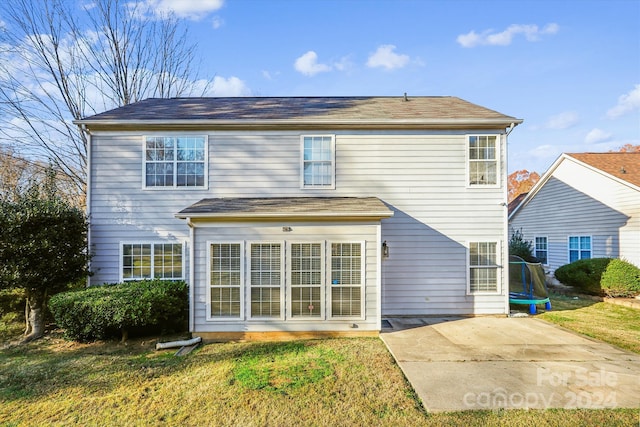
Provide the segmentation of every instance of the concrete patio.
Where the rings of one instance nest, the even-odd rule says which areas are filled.
[[[389,327],[384,329],[380,335],[429,412],[488,409],[605,408],[640,408],[640,356],[578,335],[535,318],[482,317],[470,318],[443,317],[439,318],[387,318]]]

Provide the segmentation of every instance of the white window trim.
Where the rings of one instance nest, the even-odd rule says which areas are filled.
[[[236,322],[246,320],[245,305],[245,286],[242,286],[245,282],[246,261],[245,242],[236,240],[208,240],[206,243],[206,281],[205,285],[206,299],[206,320],[210,322],[227,322],[231,321]],[[211,244],[240,244],[240,316],[236,317],[217,317],[211,316]]]
[[[141,184],[143,190],[154,191],[178,190],[182,191],[207,190],[209,186],[209,135],[198,134],[194,134],[186,132],[167,132],[165,133],[159,132],[157,133],[149,133],[142,136],[141,146],[142,148],[141,156],[142,160],[141,171]],[[205,158],[204,163],[204,186],[177,186],[174,179],[174,186],[146,186],[146,141],[147,137],[172,137],[176,138],[181,137],[203,137],[204,139]],[[174,178],[178,168],[174,168]]]
[[[501,147],[502,143],[502,139],[500,134],[478,134],[474,133],[465,135],[465,181],[466,188],[478,189],[483,188],[490,189],[497,188],[501,188],[502,184],[502,164],[501,160],[502,156],[502,151]],[[470,137],[483,137],[486,136],[491,136],[496,138],[496,145],[495,149],[496,153],[496,184],[470,184],[470,162],[471,160],[469,155],[470,147]]]
[[[311,190],[332,190],[336,188],[336,139],[334,134],[306,134],[300,136],[300,189]],[[305,185],[304,180],[304,138],[308,138],[311,137],[331,137],[331,185]]]
[[[502,260],[502,242],[494,239],[474,239],[466,242],[465,251],[466,249],[466,277],[467,275],[466,295],[472,296],[487,295],[501,295],[502,291],[502,286],[503,266],[499,264],[490,267],[497,269],[496,282],[496,291],[471,291],[471,276],[470,272],[471,268],[470,259],[470,243],[496,243],[496,262]]]
[[[362,282],[360,286],[361,296],[361,301],[360,316],[333,316],[332,310],[331,291],[327,292],[327,300],[326,302],[328,319],[336,321],[345,320],[365,320],[366,298],[366,262],[367,258],[366,253],[367,248],[365,240],[332,240],[327,243],[327,256],[326,260],[327,268],[327,288],[331,289],[333,285],[331,282],[331,265],[332,259],[331,248],[332,244],[361,244],[361,274]]]
[[[567,263],[571,263],[571,259],[570,254],[571,250],[570,245],[570,238],[573,237],[577,237],[579,238],[584,237],[588,237],[590,245],[589,250],[590,254],[590,258],[594,258],[593,249],[593,236],[591,235],[583,235],[578,234],[574,235],[568,235],[567,238]],[[582,249],[578,248],[579,256],[578,260],[585,259],[580,256],[580,254],[581,250]]]
[[[327,301],[326,296],[327,280],[327,242],[320,240],[294,240],[286,242],[286,294],[287,298],[285,319],[298,322],[309,322],[314,323],[327,320]],[[292,280],[291,276],[292,270],[291,266],[292,262],[291,257],[292,251],[291,247],[295,244],[321,244],[320,251],[322,255],[321,268],[320,301],[321,305],[320,312],[320,316],[315,317],[301,316],[292,316],[293,307],[292,306],[293,301],[292,294]]]
[[[287,249],[285,241],[271,241],[253,240],[247,242],[247,259],[245,264],[247,271],[245,288],[248,302],[247,305],[247,320],[258,320],[262,322],[275,321],[280,321],[285,320],[285,315],[286,309],[285,304],[286,288],[285,284],[286,280],[285,273],[285,264]],[[251,292],[252,288],[251,283],[251,244],[281,244],[280,263],[280,272],[281,276],[280,291],[280,316],[278,317],[253,316],[251,313]]]
[[[154,253],[153,246],[156,244],[177,244],[182,246],[182,277],[178,278],[158,278],[158,280],[168,280],[177,281],[181,280],[186,281],[185,270],[185,265],[186,257],[185,253],[186,247],[186,242],[182,240],[177,241],[163,240],[139,240],[135,241],[119,241],[119,283],[125,282],[147,280],[155,280],[153,268],[154,268]],[[123,260],[124,252],[123,245],[151,245],[151,277],[147,279],[142,278],[126,279],[125,280],[123,272],[124,266]]]
[[[544,238],[546,241],[546,253],[547,251],[546,263],[542,263],[542,265],[547,266],[549,265],[549,241],[548,236],[534,236],[533,239],[534,248],[533,249],[533,254],[537,259],[537,252],[536,239],[539,238]]]

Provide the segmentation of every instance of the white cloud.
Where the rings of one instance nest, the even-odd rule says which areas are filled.
[[[215,16],[212,20],[211,22],[214,29],[218,29],[223,26],[225,22],[224,21],[221,17],[217,16]]]
[[[374,53],[370,55],[366,65],[372,68],[381,67],[389,70],[397,68],[401,68],[405,66],[409,63],[410,59],[408,55],[395,53],[396,46],[392,45],[380,45]]]
[[[610,118],[617,118],[621,116],[631,112],[635,110],[640,110],[640,84],[636,84],[634,88],[626,94],[624,94],[619,97],[617,105],[613,107],[607,111],[607,116]]]
[[[545,124],[545,127],[549,129],[555,129],[557,130],[570,128],[579,122],[579,117],[577,113],[572,111],[566,111],[550,117]]]
[[[224,0],[142,0],[130,4],[133,6],[140,7],[142,11],[148,12],[148,14],[157,18],[172,12],[179,18],[185,18],[193,20],[200,20],[210,13],[220,9],[224,4]]]
[[[584,141],[588,144],[594,144],[608,141],[612,136],[611,134],[597,128],[593,128],[586,136]]]
[[[479,34],[473,30],[466,34],[462,34],[457,37],[457,42],[462,46],[468,48],[484,45],[505,46],[511,44],[515,36],[522,34],[529,41],[538,41],[542,35],[556,34],[559,30],[559,26],[554,23],[550,23],[541,28],[536,25],[532,25],[512,24],[505,30],[501,32],[496,32],[493,30],[486,30]]]
[[[237,77],[233,76],[227,78],[216,76],[213,81],[210,92],[209,94],[217,96],[248,96],[251,92],[246,83]]]
[[[294,68],[299,72],[305,75],[310,76],[323,72],[327,72],[332,70],[332,67],[326,64],[318,63],[317,61],[318,57],[315,51],[309,51],[297,58],[294,64]]]

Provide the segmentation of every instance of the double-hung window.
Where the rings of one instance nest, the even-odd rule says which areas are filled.
[[[282,307],[282,301],[283,293],[282,286],[284,277],[282,273],[283,265],[282,259],[283,253],[281,243],[252,243],[250,253],[250,296],[251,300],[250,307],[250,313],[251,317],[281,318],[283,316]]]
[[[323,291],[324,261],[323,244],[319,243],[292,243],[290,246],[290,279],[291,299],[290,304],[292,317],[317,318],[321,318],[323,311]]]
[[[569,263],[582,259],[590,259],[592,256],[592,247],[591,236],[570,236],[568,244],[569,256]]]
[[[331,248],[331,317],[361,317],[362,311],[364,276],[364,264],[362,261],[362,252],[363,244],[359,243],[332,243]]]
[[[499,140],[497,135],[471,135],[467,136],[468,186],[490,186],[495,187],[499,186]]]
[[[470,293],[493,293],[498,292],[498,271],[499,267],[497,263],[498,255],[498,246],[497,242],[469,242],[469,287]]]
[[[534,255],[542,264],[547,265],[548,263],[548,241],[547,237],[535,237]]]
[[[181,243],[121,243],[121,270],[122,281],[153,279],[180,280],[184,278],[183,273],[183,249],[184,245]]]
[[[242,243],[210,243],[209,248],[209,258],[210,262],[209,273],[209,317],[213,319],[218,318],[238,318],[242,317],[243,252]]]
[[[301,136],[301,187],[313,189],[335,189],[335,137],[331,135],[320,135],[318,136]]]
[[[164,187],[184,187],[205,188],[207,183],[207,140],[205,136],[148,136],[145,138],[144,183],[145,188]]]

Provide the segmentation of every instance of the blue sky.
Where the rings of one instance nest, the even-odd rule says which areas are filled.
[[[550,1],[322,0],[245,0],[209,1],[210,7],[187,16],[188,2],[175,0],[183,9],[174,9],[190,20],[190,32],[198,43],[203,77],[216,78],[213,95],[295,96],[390,95],[449,95],[458,97],[525,120],[509,137],[509,172],[520,169],[544,172],[561,152],[610,151],[628,143],[640,145],[640,0]],[[192,2],[206,7],[205,2]]]
[[[536,0],[532,1],[400,0],[124,0],[142,3],[156,11],[171,10],[184,19],[193,42],[197,43],[200,78],[214,80],[207,96],[340,96],[359,95],[400,96],[406,92],[410,96],[447,95],[458,97],[524,120],[510,135],[508,172],[524,169],[541,173],[563,152],[595,152],[615,150],[625,144],[640,144],[640,0]],[[90,4],[90,0],[74,0],[79,6]]]

